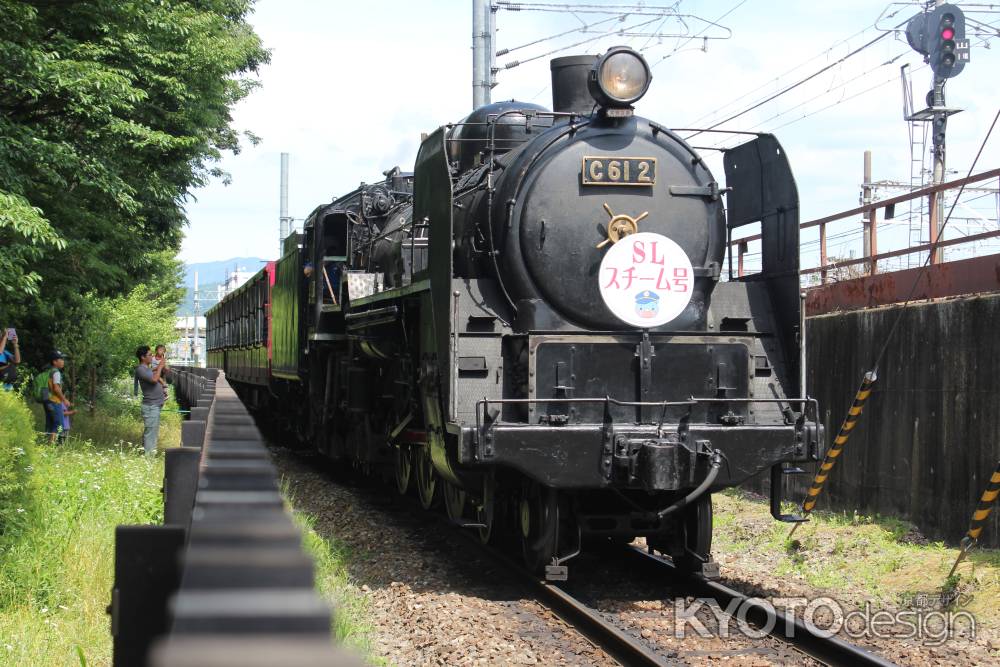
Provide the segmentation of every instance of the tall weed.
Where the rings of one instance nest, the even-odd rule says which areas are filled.
[[[111,393],[102,396],[93,415],[81,412],[68,442],[53,447],[46,442],[35,447],[28,488],[32,502],[24,508],[22,525],[0,552],[0,665],[80,665],[81,654],[89,665],[111,664],[111,641],[107,607],[113,582],[114,532],[116,525],[158,523],[162,522],[162,457],[145,457],[135,433],[141,433],[141,422],[127,402]],[[178,444],[168,431],[161,433],[161,447]]]
[[[32,470],[32,459],[35,437],[31,412],[18,393],[0,391],[0,550],[16,536],[27,520],[27,512],[30,504],[29,489],[29,480]]]

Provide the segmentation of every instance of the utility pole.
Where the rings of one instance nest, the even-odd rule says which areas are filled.
[[[874,275],[877,271],[877,262],[874,258],[877,254],[877,238],[876,215],[875,210],[871,209],[865,213],[863,246],[864,257],[869,258],[869,275]],[[872,174],[872,153],[867,149],[864,153],[864,177],[862,195],[862,204],[867,206],[873,203]]]
[[[473,27],[472,42],[473,88],[473,109],[477,108],[490,103],[493,84],[493,70],[495,54],[494,42],[496,29],[495,12],[490,0],[472,0],[472,18]]]
[[[933,107],[942,111],[935,110],[932,125],[932,148],[933,156],[932,185],[938,185],[944,181],[947,117],[947,113],[943,110],[945,106],[944,89],[945,79],[935,75],[934,81],[933,96]],[[937,248],[932,246],[938,241],[940,227],[938,218],[943,196],[943,192],[936,192],[929,195],[928,208],[929,216],[929,242],[931,246],[929,264],[938,264],[942,260]]]
[[[279,260],[283,254],[283,247],[284,239],[290,234],[290,225],[291,219],[288,214],[288,186],[289,154],[282,151],[281,156],[280,197],[280,214],[278,256]]]
[[[932,150],[933,156],[932,179],[932,185],[937,185],[943,182],[945,170],[945,159],[947,115],[944,111],[935,111],[932,123]],[[943,199],[943,192],[937,192],[929,195],[928,209],[929,213],[929,242],[932,246],[929,255],[929,264],[937,264],[941,261],[937,248],[933,246],[938,242],[940,227],[938,219]],[[944,87],[947,80],[938,74],[938,68],[931,65],[934,72],[932,95],[932,107],[936,109],[945,109]],[[935,0],[936,12],[945,4],[944,0]]]
[[[192,349],[192,358],[193,366],[199,367],[198,347],[199,327],[198,325],[199,309],[198,272],[195,272],[194,279],[194,317],[193,326]]]

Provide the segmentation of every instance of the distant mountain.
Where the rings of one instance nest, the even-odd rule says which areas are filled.
[[[205,284],[221,283],[225,281],[226,274],[237,269],[254,273],[262,267],[266,260],[256,257],[236,257],[230,259],[208,262],[195,263],[186,265],[185,285],[193,288],[195,271],[198,273],[199,285],[199,291]]]
[[[205,311],[217,302],[221,282],[215,283],[203,283],[199,277],[199,291],[200,295],[199,304],[199,315],[204,315]],[[176,312],[177,316],[194,316],[194,301],[193,286],[187,286],[185,295]]]
[[[198,286],[200,295],[199,314],[204,314],[205,310],[216,303],[218,288],[225,281],[227,273],[231,273],[237,270],[246,272],[255,273],[263,266],[266,260],[255,257],[236,257],[225,260],[188,264],[185,268],[185,277],[184,284],[187,289],[185,297],[177,309],[177,316],[190,316],[194,314],[193,292],[195,272],[198,272]]]

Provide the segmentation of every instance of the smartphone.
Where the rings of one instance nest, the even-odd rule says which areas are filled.
[[[14,328],[8,328],[6,332],[8,340],[13,341],[17,340],[17,336],[16,329]]]

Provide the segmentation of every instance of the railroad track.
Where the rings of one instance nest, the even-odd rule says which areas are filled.
[[[724,610],[735,601],[734,609],[742,605],[746,610],[746,621],[757,628],[772,628],[768,633],[771,637],[824,664],[834,666],[864,666],[891,667],[895,664],[862,648],[835,637],[829,637],[817,629],[794,618],[789,618],[727,586],[698,576],[679,576],[671,562],[636,547],[626,547],[625,552],[653,575],[676,582],[675,595],[714,599]],[[517,578],[538,600],[589,640],[623,665],[662,667],[679,663],[651,650],[644,641],[631,636],[609,620],[599,611],[587,605],[558,584],[544,580],[526,570],[503,553],[482,545],[473,537],[463,532],[469,542],[478,546],[488,558]]]
[[[662,582],[670,582],[673,597],[690,597],[715,600],[721,608],[744,609],[746,622],[758,630],[769,628],[767,635],[801,655],[831,666],[864,666],[891,667],[895,664],[863,648],[826,633],[795,618],[776,613],[773,608],[718,582],[696,575],[680,575],[669,560],[634,546],[623,547],[623,555],[646,573],[647,577]],[[454,530],[457,534],[487,560],[521,584],[541,604],[622,665],[659,666],[686,664],[682,658],[669,658],[653,650],[642,639],[634,637],[606,617],[604,613],[588,605],[569,591],[567,586],[545,580],[525,569],[518,561],[496,548],[484,545],[468,530]],[[401,499],[415,517],[456,528],[443,514],[431,514],[419,508],[416,500],[408,496]]]
[[[803,622],[792,616],[776,613],[774,608],[716,581],[709,580],[699,575],[686,575],[680,578],[673,565],[665,559],[640,548],[632,546],[626,552],[643,565],[666,577],[679,578],[684,592],[695,597],[714,599],[723,609],[734,608],[746,609],[746,621],[758,628],[770,628],[768,634],[778,640],[789,644],[803,653],[826,665],[866,665],[874,667],[891,667],[896,664],[863,648],[827,634],[821,630]]]
[[[622,665],[669,665],[688,664],[684,656],[712,658],[712,654],[704,650],[692,650],[684,645],[670,647],[680,652],[659,649],[640,637],[634,636],[628,623],[587,603],[571,589],[576,577],[585,576],[586,566],[577,567],[570,585],[547,581],[523,568],[519,560],[494,547],[484,546],[472,532],[459,529],[442,514],[423,511],[414,497],[401,496],[391,495],[412,519],[437,529],[448,525],[451,533],[469,546],[469,551],[487,562],[507,580],[517,583],[535,600],[596,647]],[[768,628],[770,639],[734,638],[733,649],[719,652],[727,655],[789,654],[829,665],[872,665],[885,666],[894,664],[864,649],[835,637],[826,637],[822,632],[795,619],[791,619],[723,584],[695,576],[679,575],[670,561],[635,547],[626,547],[614,553],[644,580],[668,586],[668,591],[657,595],[662,599],[690,597],[715,600],[721,609],[743,607],[746,622],[757,629]],[[386,497],[385,488],[365,490],[365,494],[383,501]]]

